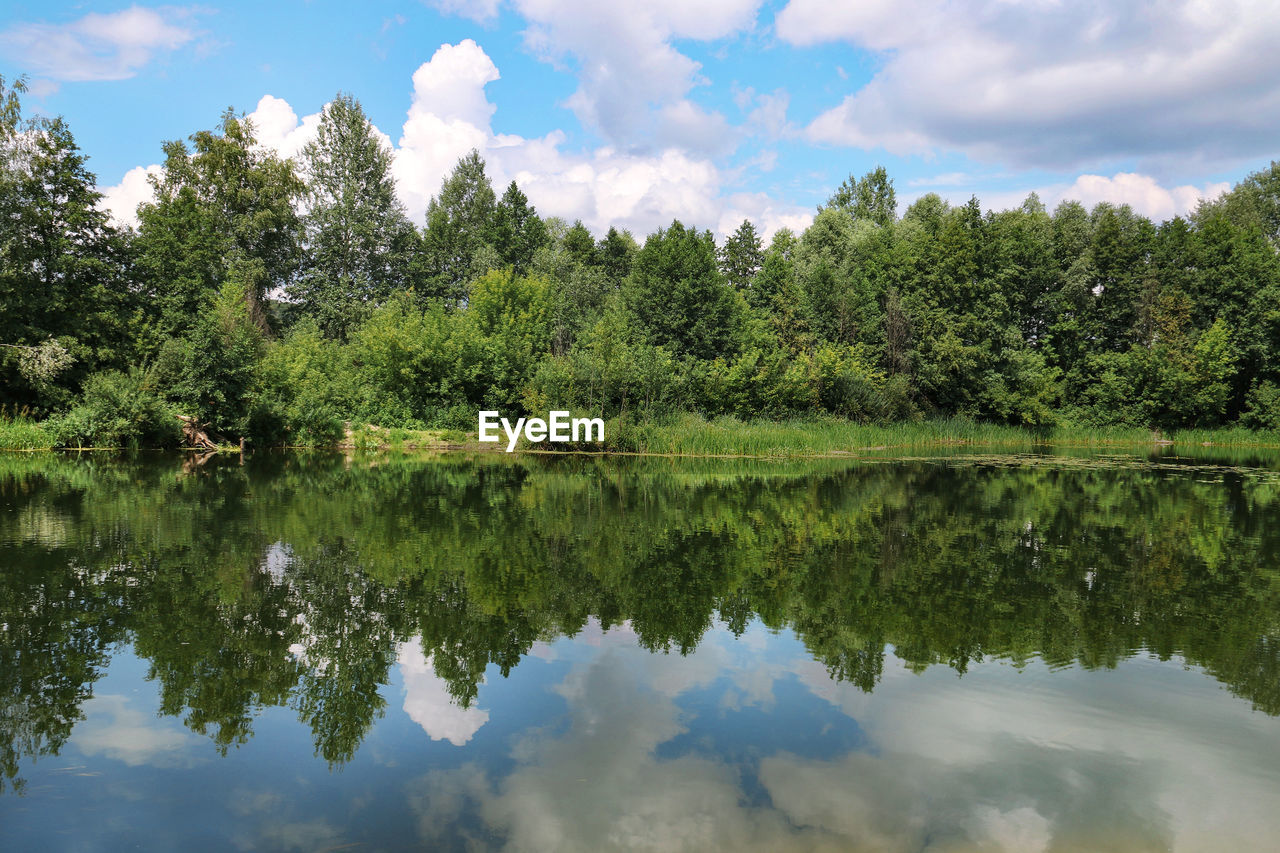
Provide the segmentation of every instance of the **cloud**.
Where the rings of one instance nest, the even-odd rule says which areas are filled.
[[[771,93],[754,96],[755,108],[750,111],[747,118],[748,126],[770,138],[775,139],[794,135],[795,130],[787,120],[787,115],[790,99],[789,93],[780,88]]]
[[[963,679],[944,666],[918,675],[890,662],[874,695],[832,680],[791,635],[755,634],[744,644],[715,629],[688,658],[651,654],[608,634],[598,647],[573,646],[579,660],[555,690],[567,703],[566,723],[530,729],[512,743],[513,768],[487,772],[476,765],[430,773],[411,785],[408,795],[426,842],[448,841],[440,833],[477,832],[476,840],[502,838],[506,850],[662,849],[935,851],[1166,850],[1261,849],[1276,835],[1280,798],[1270,783],[1280,747],[1265,735],[1275,724],[1180,663],[1138,659],[1122,664],[1122,671],[1051,670],[1038,662],[1019,670],[994,661],[975,666]],[[726,681],[740,689],[746,704],[768,709],[774,695],[789,695],[784,725],[802,726],[815,719],[795,695],[797,677],[812,703],[831,704],[852,718],[869,739],[864,748],[807,756],[769,747],[769,736],[753,733],[738,743],[748,749],[730,762],[691,734],[713,728],[745,737],[734,721],[720,718],[740,706],[700,701]],[[1151,695],[1177,699],[1151,705]]]
[[[1229,183],[1211,183],[1199,188],[1187,185],[1168,188],[1161,186],[1152,176],[1122,172],[1110,177],[1088,174],[1079,176],[1073,184],[1056,194],[1055,200],[1077,200],[1089,207],[1104,201],[1119,205],[1128,204],[1136,211],[1158,222],[1193,211],[1202,199],[1211,200],[1230,189]]]
[[[706,41],[729,37],[752,27],[760,0],[714,0],[698,3],[673,0],[639,3],[602,3],[597,0],[515,0],[514,7],[529,23],[524,35],[526,43],[538,56],[557,65],[572,65],[577,72],[579,87],[565,102],[581,121],[615,147],[642,153],[675,145],[700,154],[722,153],[732,149],[736,136],[721,113],[700,107],[688,99],[689,92],[701,82],[700,64],[674,48],[673,39]]]
[[[393,173],[408,215],[421,224],[428,203],[459,158],[475,147],[487,161],[487,172],[499,194],[510,180],[516,180],[541,214],[581,220],[598,235],[615,225],[642,236],[678,218],[689,225],[716,228],[724,237],[744,218],[750,217],[767,236],[781,223],[793,226],[808,220],[807,208],[785,205],[763,194],[726,194],[727,175],[710,160],[672,146],[646,155],[606,146],[586,151],[564,151],[565,133],[556,130],[538,139],[493,132],[492,121],[496,107],[485,97],[485,85],[499,78],[499,71],[483,49],[469,39],[454,45],[443,45],[413,74],[413,95],[399,139],[393,146]],[[308,140],[314,138],[320,117],[319,111],[300,119],[288,101],[266,94],[249,115],[261,144],[296,158]],[[105,204],[119,222],[133,222],[137,202],[150,199],[144,176],[161,168],[155,165],[131,169],[119,184],[104,188]],[[699,119],[691,113],[672,117],[695,127]],[[391,137],[374,128],[389,146]]]
[[[469,39],[457,45],[444,45],[414,75],[414,95],[396,154],[395,171],[401,195],[412,215],[419,216],[459,157],[474,147],[482,152],[497,189],[515,179],[542,214],[581,220],[599,235],[612,226],[625,227],[642,236],[676,218],[699,227],[718,227],[724,208],[733,201],[722,192],[726,177],[712,161],[674,145],[646,154],[605,146],[589,151],[564,151],[565,134],[557,130],[537,139],[493,132],[491,122],[496,108],[485,98],[484,87],[499,77],[498,69],[479,46]],[[685,135],[695,136],[708,115],[676,103],[665,117],[671,128],[681,125]],[[800,211],[771,203],[762,196],[754,200],[761,206],[748,215],[796,215]]]
[[[103,198],[98,206],[108,212],[118,224],[136,227],[138,223],[137,209],[140,204],[151,201],[153,197],[153,191],[148,177],[162,175],[161,166],[153,164],[146,167],[135,167],[126,172],[120,183],[102,189]]]
[[[465,745],[489,720],[489,711],[475,707],[461,708],[449,696],[446,683],[434,673],[432,662],[424,653],[419,638],[400,646],[398,659],[405,692],[403,707],[410,718],[421,726],[432,740],[446,740],[455,746]]]
[[[246,116],[252,124],[257,142],[265,148],[273,149],[283,158],[298,158],[307,142],[315,138],[321,116],[320,112],[310,115],[299,121],[297,115],[287,101],[270,95],[265,95],[259,101],[254,110]]]
[[[127,9],[109,14],[91,13],[65,24],[17,23],[0,34],[0,48],[11,62],[19,64],[27,71],[59,81],[119,80],[132,77],[158,53],[176,50],[194,39],[197,35],[187,24],[194,13],[190,10],[167,7],[160,10],[132,6]]]
[[[409,793],[426,842],[436,841],[441,827],[456,826],[461,815],[472,814],[506,840],[507,850],[784,850],[793,831],[775,811],[745,804],[736,769],[717,760],[691,755],[659,759],[656,747],[684,732],[680,711],[669,695],[655,690],[652,680],[664,664],[685,663],[680,657],[652,656],[632,646],[626,649],[606,644],[595,658],[575,668],[557,690],[569,702],[569,728],[565,733],[534,731],[516,742],[512,751],[518,767],[495,783],[474,767],[428,774]],[[669,689],[686,678],[679,676],[663,685]],[[809,842],[801,849],[822,849]]]
[[[959,151],[976,158],[1022,166],[1066,169],[1136,159],[1139,163],[1187,166],[1188,159],[1227,164],[1274,153],[1280,118],[1280,5],[1242,0],[1208,5],[1197,0],[1059,3],[1048,0],[1020,4],[991,0],[970,4],[925,0],[906,5],[888,0],[833,5],[819,0],[792,0],[774,21],[778,37],[799,47],[840,40],[879,54],[883,64],[870,82],[812,121],[806,131],[812,141],[886,150],[899,154],[926,154],[941,150]]]
[[[323,817],[300,820],[296,815],[303,810],[295,796],[283,796],[279,790],[242,787],[232,790],[227,799],[227,807],[237,819],[228,823],[231,843],[240,850],[262,849],[300,851],[332,850],[352,846],[340,830]]]
[[[796,670],[808,688],[857,720],[874,742],[875,757],[846,756],[831,762],[808,762],[777,755],[762,763],[761,776],[772,798],[799,823],[851,819],[860,801],[876,807],[879,789],[905,782],[909,804],[956,816],[956,823],[1005,838],[1029,837],[1044,818],[1054,835],[1048,849],[1205,850],[1264,848],[1280,829],[1280,793],[1266,782],[1280,757],[1280,746],[1265,737],[1276,721],[1252,711],[1248,703],[1226,693],[1214,679],[1174,661],[1138,658],[1123,662],[1117,671],[1056,670],[1036,662],[1019,671],[993,660],[973,668],[962,679],[941,665],[918,675],[887,660],[883,679],[872,695],[830,680],[824,668],[811,660],[797,664]],[[824,794],[834,784],[849,793],[837,810]],[[1006,842],[1005,850],[1029,849]],[[1151,696],[1169,699],[1152,704]]]
[[[715,229],[718,234],[725,235],[733,233],[744,220],[750,219],[766,245],[776,231],[784,227],[799,235],[812,223],[813,217],[812,209],[779,202],[766,193],[740,193],[729,196],[723,208]]]
[[[1033,190],[1050,211],[1061,201],[1079,201],[1089,208],[1101,202],[1130,206],[1136,212],[1159,223],[1177,216],[1185,216],[1194,211],[1202,199],[1211,200],[1230,189],[1230,184],[1223,182],[1205,184],[1199,187],[1188,185],[1164,186],[1150,175],[1128,172],[1119,172],[1110,177],[1093,174],[1081,174],[1071,183],[1046,184],[1031,189],[984,191],[979,186],[981,179],[961,173],[951,173],[909,182],[909,186],[919,189],[935,191],[953,204],[964,204],[972,194],[976,194],[984,209],[1001,210],[1016,208]],[[912,193],[904,196],[900,209],[904,209],[922,193]]]
[[[451,14],[467,18],[480,23],[487,23],[497,17],[500,0],[424,0],[427,5],[444,14]]]

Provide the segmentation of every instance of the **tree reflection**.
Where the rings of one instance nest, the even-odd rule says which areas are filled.
[[[225,750],[251,737],[254,717],[263,706],[290,706],[312,731],[317,754],[333,764],[350,760],[383,708],[382,688],[402,644],[416,637],[457,704],[468,706],[489,669],[508,674],[537,641],[578,633],[592,616],[606,627],[627,621],[646,649],[688,653],[717,618],[738,634],[753,620],[794,630],[833,678],[874,690],[891,653],[915,670],[942,664],[961,672],[986,657],[1110,668],[1141,651],[1185,658],[1266,714],[1280,714],[1280,490],[1273,475],[1223,468],[1186,471],[1156,464],[1102,465],[1083,460],[1019,466],[939,461],[880,464],[523,458],[345,459],[339,456],[263,455],[242,466],[218,458],[188,471],[174,458],[126,459],[0,456],[0,773],[15,786],[20,761],[59,751],[116,642],[129,641],[160,687],[161,708]]]

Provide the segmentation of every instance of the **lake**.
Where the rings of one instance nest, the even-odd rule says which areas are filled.
[[[1204,851],[1277,849],[1280,825],[1280,456],[1263,454],[971,456],[958,452],[915,458],[768,461],[523,455],[361,456],[272,452],[240,457],[0,454],[0,850],[503,850]]]

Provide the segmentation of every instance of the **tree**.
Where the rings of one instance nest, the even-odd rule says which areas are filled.
[[[513,179],[497,204],[494,219],[494,246],[503,265],[511,267],[516,275],[525,275],[529,272],[536,250],[547,243],[549,238],[545,226],[526,196]]]
[[[390,149],[377,137],[358,100],[340,92],[323,111],[315,139],[303,147],[302,168],[306,182],[307,212],[303,221],[305,249],[298,279],[289,288],[290,295],[301,302],[304,313],[315,317],[325,335],[344,340],[349,330],[371,309],[410,284],[410,257],[418,238],[396,195]]]
[[[835,208],[827,208],[819,213],[810,227],[805,231],[795,252],[796,276],[803,292],[808,324],[818,338],[841,344],[851,344],[860,340],[867,342],[877,339],[879,322],[878,283],[872,278],[870,265],[864,263],[876,250],[873,243],[880,229],[867,221],[852,219],[847,213]]]
[[[1269,167],[1250,174],[1228,193],[1216,200],[1202,203],[1195,217],[1198,222],[1208,213],[1221,211],[1240,227],[1256,226],[1274,246],[1280,247],[1280,161],[1273,161]]]
[[[990,235],[992,262],[997,287],[1006,294],[1010,310],[1024,342],[1033,348],[1039,348],[1043,345],[1052,321],[1051,301],[1058,283],[1058,272],[1053,253],[1052,222],[1036,194],[1032,192],[1019,208],[995,214],[990,221]]]
[[[590,232],[580,220],[575,220],[562,239],[562,244],[570,259],[576,264],[588,266],[595,266],[598,260],[596,250],[595,241]]]
[[[629,275],[638,246],[628,230],[620,231],[612,225],[597,246],[597,256],[605,272],[617,286]]]
[[[764,257],[762,249],[762,242],[750,220],[744,220],[738,228],[726,241],[720,252],[720,268],[728,282],[738,291],[746,291],[751,287],[752,281],[763,265]]]
[[[152,345],[157,348],[163,339],[183,335],[233,275],[244,287],[243,293],[250,318],[262,331],[268,329],[264,303],[267,293],[288,283],[298,268],[300,225],[294,204],[305,190],[291,163],[259,146],[251,122],[227,109],[216,129],[197,132],[190,137],[192,148],[178,140],[164,144],[166,159],[161,176],[153,177],[154,201],[140,206],[139,264],[158,312]]]
[[[819,211],[832,208],[846,212],[856,219],[865,219],[882,226],[890,224],[896,217],[896,195],[892,182],[883,166],[879,166],[856,181],[851,174],[828,200],[825,206],[819,206]]]
[[[650,344],[668,347],[674,354],[706,359],[732,354],[734,346],[737,301],[732,290],[726,286],[717,266],[714,239],[709,231],[700,233],[675,220],[667,229],[661,229],[649,236],[636,257],[630,279],[625,289],[627,305],[638,325],[646,331]]]
[[[197,319],[184,339],[168,339],[158,357],[155,370],[171,397],[191,416],[225,435],[237,438],[246,437],[252,432],[253,408],[257,387],[257,366],[263,354],[263,332],[250,313],[250,302],[245,293],[249,285],[233,275]]]
[[[483,247],[493,243],[493,221],[496,203],[492,186],[485,172],[485,162],[474,149],[458,161],[451,174],[442,181],[440,194],[432,198],[428,205],[423,243],[430,283],[428,295],[444,300],[448,304],[459,305],[466,301],[466,285],[480,272],[476,267],[477,255]]]
[[[95,188],[96,179],[62,118],[23,120],[18,95],[24,88],[21,80],[7,91],[0,77],[0,307],[0,403],[46,408],[64,403],[88,373],[101,368],[125,366],[133,352],[132,319],[138,303],[130,283],[130,256],[125,236],[109,223],[108,214],[99,208],[102,196]]]

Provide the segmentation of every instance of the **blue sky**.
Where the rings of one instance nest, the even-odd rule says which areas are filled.
[[[798,229],[846,175],[886,165],[903,204],[930,190],[958,202],[976,193],[988,209],[1014,206],[1032,189],[1051,205],[1065,198],[1128,203],[1157,220],[1177,214],[1280,155],[1280,4],[1261,2],[1000,0],[837,3],[826,0],[652,0],[642,3],[589,0],[498,0],[359,3],[316,1],[151,6],[114,3],[7,2],[0,14],[0,74],[29,76],[28,109],[66,116],[118,218],[126,221],[147,192],[146,171],[160,161],[160,143],[212,126],[226,106],[253,115],[261,140],[290,157],[304,144],[325,104],[340,90],[354,93],[394,150],[401,197],[416,219],[455,160],[472,147],[480,148],[498,185],[516,178],[542,213],[582,220],[597,233],[616,223],[641,235],[674,218],[724,234],[748,216],[767,232],[785,224]]]

